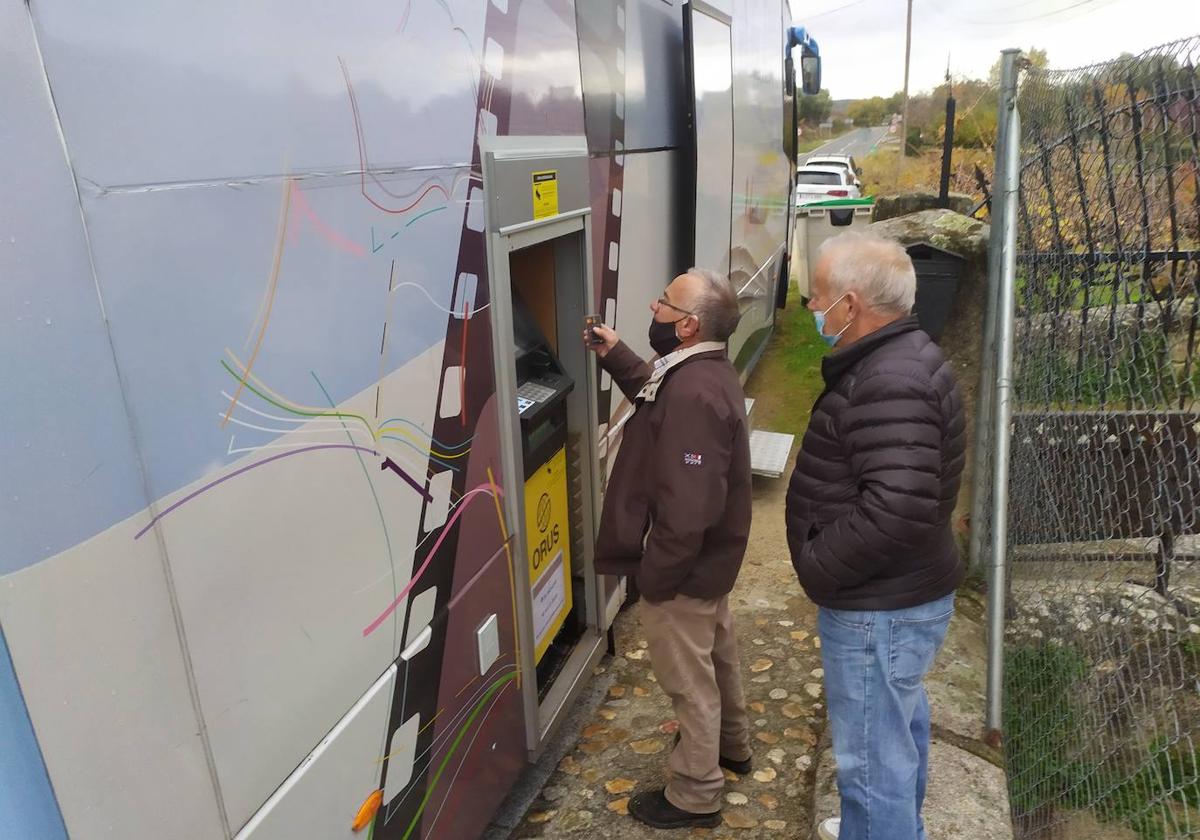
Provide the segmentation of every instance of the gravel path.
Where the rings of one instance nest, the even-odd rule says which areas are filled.
[[[732,596],[747,696],[754,733],[754,772],[742,778],[728,772],[722,827],[679,832],[674,836],[762,838],[803,836],[809,829],[815,750],[825,724],[820,654],[815,637],[815,609],[802,594],[788,560],[782,515],[786,479],[755,481],[754,518],[746,561]],[[582,729],[575,747],[562,760],[512,836],[516,838],[544,837],[663,838],[664,833],[645,827],[627,815],[627,803],[632,792],[662,785],[665,762],[676,725],[668,700],[655,683],[639,619],[637,606],[617,617],[617,657],[605,659],[597,670],[614,678],[606,699]]]

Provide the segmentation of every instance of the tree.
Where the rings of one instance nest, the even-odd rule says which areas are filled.
[[[995,109],[974,109],[956,120],[954,146],[961,148],[994,148],[997,132],[997,115]]]
[[[995,88],[980,80],[961,79],[953,81],[952,89],[943,83],[928,92],[917,93],[910,96],[908,112],[908,148],[917,150],[940,143],[945,131],[946,98],[952,90],[957,106],[955,146],[988,148],[994,145],[998,96]]]
[[[924,140],[920,128],[913,126],[908,129],[907,134],[907,140],[905,150],[905,155],[911,157],[919,156],[924,144]]]
[[[817,95],[809,96],[801,95],[799,101],[799,121],[815,127],[828,119],[832,113],[833,103],[829,90],[823,89]]]
[[[889,113],[887,101],[877,96],[869,99],[855,101],[848,106],[848,116],[853,122],[855,126],[864,127],[877,126],[884,122]]]
[[[1173,55],[1159,55],[1151,57],[1139,57],[1125,51],[1111,64],[1107,74],[1109,78],[1118,83],[1124,82],[1136,91],[1152,92],[1158,90],[1161,85],[1165,85],[1168,90],[1187,90],[1190,86],[1181,73],[1181,65]]]

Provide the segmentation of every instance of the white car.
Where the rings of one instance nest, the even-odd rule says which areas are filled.
[[[807,164],[797,169],[795,200],[797,206],[820,201],[849,198],[860,198],[860,188],[854,183],[854,176],[844,168],[839,166],[816,166]]]
[[[852,182],[859,190],[861,195],[862,185],[860,178],[862,170],[851,155],[819,155],[810,157],[805,162],[804,166],[833,166],[843,168],[850,174]]]

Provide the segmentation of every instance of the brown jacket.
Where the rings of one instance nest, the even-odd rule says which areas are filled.
[[[732,590],[745,553],[751,521],[751,488],[748,426],[738,374],[722,350],[697,353],[668,369],[652,401],[637,399],[653,368],[621,341],[599,362],[637,408],[624,427],[622,442],[607,484],[596,549],[596,569],[604,574],[635,575],[639,590],[650,603],[673,599],[676,593],[703,599],[719,598]]]

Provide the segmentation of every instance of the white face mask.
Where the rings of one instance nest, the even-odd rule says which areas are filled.
[[[813,313],[816,324],[816,329],[823,340],[831,347],[835,346],[845,332],[853,322],[853,318],[849,321],[835,334],[831,335],[827,335],[824,331],[827,313],[846,297],[847,292],[841,296],[836,300],[824,311],[817,311]]]

